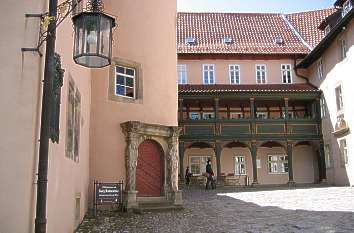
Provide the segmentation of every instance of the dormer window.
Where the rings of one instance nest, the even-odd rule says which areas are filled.
[[[193,37],[188,37],[185,39],[185,43],[191,45],[197,44],[196,43],[196,39]]]
[[[343,3],[342,12],[342,17],[343,17],[352,9],[352,5],[351,0],[348,0]]]
[[[282,37],[278,36],[279,37],[275,37],[273,40],[274,43],[278,45],[283,45],[284,43],[284,41]]]
[[[325,35],[329,34],[329,33],[331,30],[331,26],[329,25],[328,24],[325,28],[324,33],[325,31]]]
[[[226,37],[223,39],[223,43],[228,45],[233,43],[233,39],[230,37]]]

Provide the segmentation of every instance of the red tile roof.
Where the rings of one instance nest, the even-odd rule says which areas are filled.
[[[319,30],[318,28],[323,21],[330,15],[334,13],[337,10],[333,8],[329,8],[331,9],[326,9],[313,11],[290,14],[286,16],[289,21],[295,28],[306,42],[313,48],[323,39],[324,35],[324,31]]]
[[[297,35],[293,31],[281,14],[263,13],[178,13],[177,20],[177,53],[207,53],[211,54],[215,53],[252,54],[308,54],[310,51]],[[308,42],[312,45],[319,42],[323,35],[319,30],[315,30],[318,26],[329,14],[333,12],[334,9],[315,11],[319,13],[301,13],[288,15],[289,20],[294,23],[293,27],[297,28],[300,34],[304,33],[305,41],[309,33],[314,33],[315,40]],[[192,37],[196,39],[196,43],[192,45],[186,44],[186,37]],[[281,45],[274,43],[274,38],[281,36],[285,44]],[[224,37],[229,37],[233,39],[233,43],[228,45],[223,43]],[[309,17],[315,17],[315,19],[306,19],[307,15]],[[317,25],[308,26],[309,23]],[[306,29],[307,26],[313,29]]]
[[[319,90],[313,87],[308,84],[267,84],[245,85],[235,85],[225,84],[205,85],[201,84],[193,85],[188,84],[186,85],[179,85],[178,89],[180,94],[203,93],[223,93],[246,92],[282,92],[286,93],[293,92],[319,92]]]

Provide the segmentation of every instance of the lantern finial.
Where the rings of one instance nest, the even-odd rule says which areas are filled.
[[[104,4],[103,4],[102,0],[91,0],[87,2],[87,9],[92,12],[103,12],[104,8]]]

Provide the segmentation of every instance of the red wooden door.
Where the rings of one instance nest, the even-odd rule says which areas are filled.
[[[150,140],[146,140],[139,146],[138,151],[138,157],[136,173],[136,189],[138,192],[138,196],[153,197],[157,197],[161,196],[163,180],[163,167],[162,158],[163,156],[161,147],[155,142]]]

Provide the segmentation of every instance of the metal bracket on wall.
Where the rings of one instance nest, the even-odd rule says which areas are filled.
[[[37,52],[40,56],[44,56],[43,55],[40,50],[41,45],[46,41],[47,36],[51,33],[48,29],[48,26],[52,20],[56,22],[56,28],[62,23],[64,19],[72,13],[78,6],[78,4],[82,2],[84,0],[67,0],[57,6],[57,12],[58,12],[56,17],[49,17],[49,16],[48,12],[39,14],[31,14],[29,13],[25,14],[25,18],[40,18],[40,29],[38,38],[37,45],[36,47],[25,48],[21,48],[22,53],[23,52]]]

